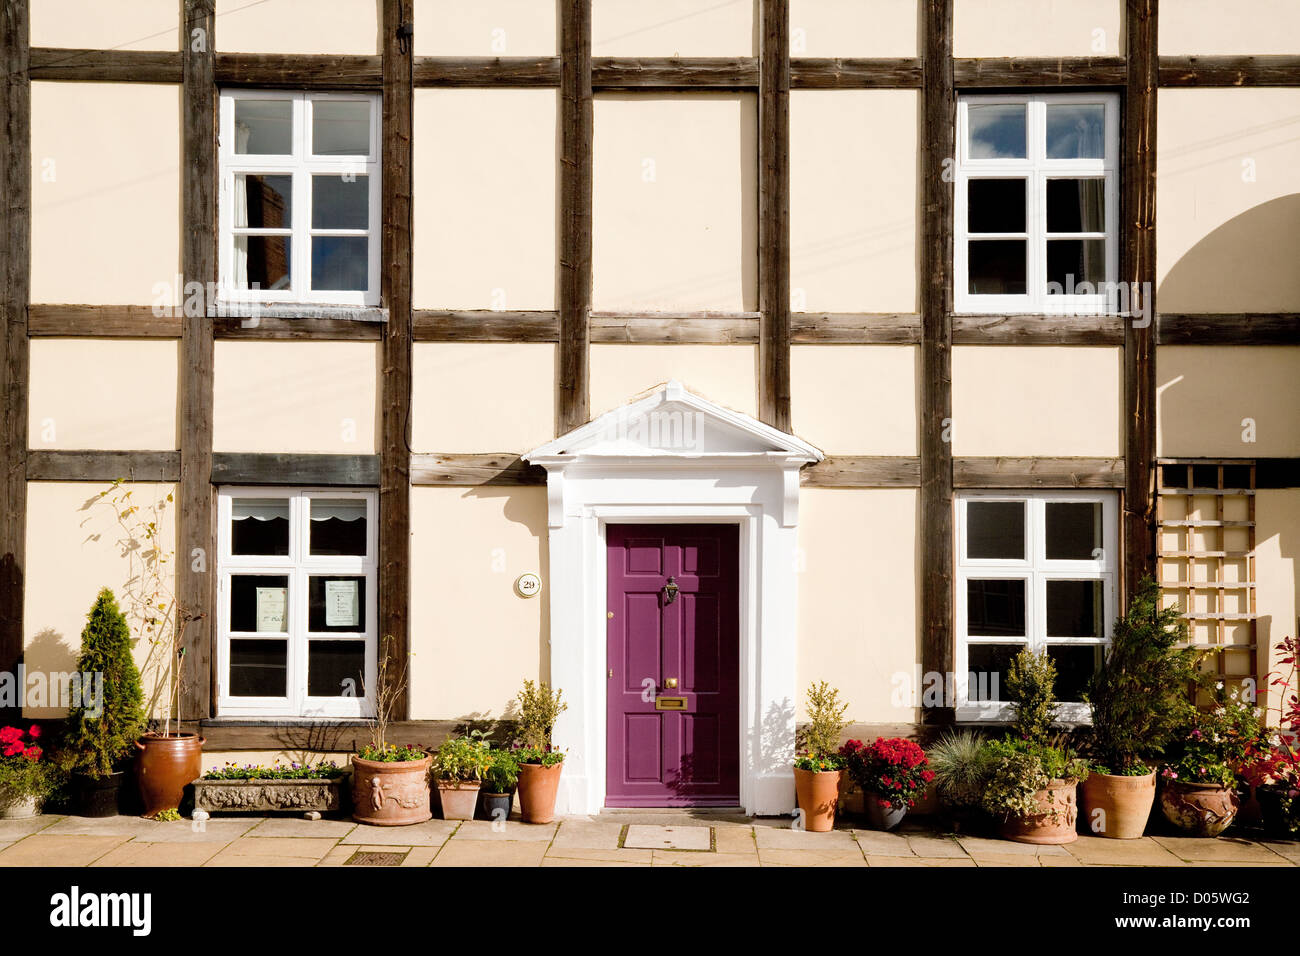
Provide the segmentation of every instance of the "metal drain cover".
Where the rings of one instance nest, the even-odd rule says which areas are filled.
[[[343,866],[400,866],[406,855],[406,852],[379,852],[361,851],[356,853],[345,862]]]

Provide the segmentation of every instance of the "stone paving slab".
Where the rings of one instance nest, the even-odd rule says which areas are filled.
[[[757,845],[755,836],[753,831],[749,829],[729,828],[714,829],[714,845],[717,852],[731,854],[757,854]]]
[[[1296,865],[1300,865],[1300,842],[1293,841],[1289,842],[1266,840],[1261,845],[1265,846],[1285,859]]]
[[[618,823],[597,822],[586,820],[566,820],[561,823],[552,843],[552,848],[605,850],[617,848],[623,825]]]
[[[1276,854],[1262,845],[1237,838],[1222,836],[1218,838],[1177,838],[1157,836],[1151,839],[1183,860],[1224,864],[1236,864],[1252,862],[1268,863],[1285,862]]]
[[[956,839],[945,836],[923,835],[913,833],[906,835],[907,845],[915,855],[929,860],[946,859],[964,859],[968,856]],[[861,842],[861,833],[858,840]]]
[[[700,852],[657,849],[653,851],[653,866],[720,867],[756,867],[760,865],[758,854],[727,854],[712,852]]]
[[[119,835],[48,835],[37,833],[13,844],[0,853],[0,866],[86,866],[117,846],[127,841],[130,837]]]
[[[361,825],[352,820],[332,820],[324,819],[313,821],[302,818],[269,818],[258,821],[247,835],[252,836],[277,837],[292,837],[341,838],[346,836]],[[212,825],[214,821],[209,820],[207,824]]]
[[[814,849],[821,850],[830,849],[857,850],[853,832],[848,830],[834,830],[826,832],[815,832],[803,830],[794,830],[787,827],[782,829],[770,828],[755,828],[756,840],[760,853],[765,849]]]
[[[196,867],[204,864],[222,850],[221,844],[209,842],[147,842],[133,840],[119,845],[92,863],[92,867]]]
[[[225,847],[206,864],[210,866],[314,866],[326,856],[336,845],[336,840],[324,838],[291,838],[243,837]]]
[[[588,868],[597,867],[632,868],[647,868],[650,864],[622,860],[578,859],[559,858],[548,856],[542,860],[541,866],[545,868],[568,867]]]
[[[1181,866],[1184,861],[1148,836],[1133,840],[1108,839],[1103,837],[1081,836],[1075,842],[1066,846],[1068,853],[1085,865],[1154,866]]]
[[[23,819],[0,819],[0,841],[13,842],[45,829],[60,821],[62,817],[55,815],[39,815],[34,817]]]
[[[834,849],[760,849],[758,855],[761,866],[823,866],[846,867],[867,867],[867,862],[862,853],[856,850]]]
[[[369,844],[391,846],[441,846],[456,831],[457,825],[456,821],[431,820],[407,826],[390,826],[358,825],[340,840],[345,844]]]
[[[426,846],[418,846],[412,848],[400,866],[405,868],[414,867],[428,867],[437,855],[439,848]]]
[[[1027,857],[1031,856],[1064,855],[1068,853],[1064,845],[1041,845],[1020,843],[1008,840],[962,835],[955,838],[967,854],[975,858],[982,856],[997,856],[1001,857],[1020,856]]]
[[[260,822],[260,818],[239,819],[158,821],[132,816],[117,816],[101,818],[67,817],[40,832],[55,835],[95,835],[128,836],[140,841],[160,843],[229,843],[249,831]]]
[[[607,862],[649,865],[652,861],[652,851],[648,849],[597,849],[560,847],[554,843],[546,854],[546,860],[565,860],[573,862]]]
[[[629,848],[710,851],[712,842],[710,828],[685,826],[677,827],[641,825],[629,825],[623,845]]]
[[[524,867],[536,867],[541,865],[548,845],[539,841],[512,841],[462,840],[453,839],[447,842],[440,850],[432,862],[432,867],[458,866],[495,867],[505,866]]]
[[[960,858],[923,858],[915,856],[895,857],[871,855],[865,858],[869,867],[892,867],[896,866],[909,867],[976,867],[976,861],[964,855]]]
[[[907,837],[899,834],[872,830],[855,831],[856,840],[863,852],[869,855],[896,856],[905,856],[914,855],[914,851]],[[957,848],[962,856],[966,855]]]
[[[492,821],[466,821],[460,824],[453,837],[453,842],[481,841],[490,842],[531,842],[549,844],[555,837],[559,824],[530,824],[514,821],[505,821],[503,825]]]

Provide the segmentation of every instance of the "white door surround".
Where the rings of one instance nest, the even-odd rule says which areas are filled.
[[[731,523],[740,526],[740,790],[743,809],[754,815],[786,814],[794,805],[792,762],[795,742],[797,589],[795,570],[800,467],[824,458],[815,447],[749,417],[705,400],[672,381],[638,401],[608,413],[523,457],[547,470],[550,571],[550,684],[563,690],[568,707],[555,726],[553,741],[567,752],[557,805],[560,814],[593,814],[604,807],[606,772],[606,525],[610,523]]]

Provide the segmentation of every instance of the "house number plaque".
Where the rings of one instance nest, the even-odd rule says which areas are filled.
[[[522,597],[526,598],[536,596],[541,591],[541,583],[540,578],[537,574],[529,572],[519,576],[515,583],[516,592]]]

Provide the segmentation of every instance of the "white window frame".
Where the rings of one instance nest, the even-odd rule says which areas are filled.
[[[251,303],[298,303],[366,307],[380,304],[381,187],[380,176],[380,96],[360,93],[312,93],[288,91],[223,90],[220,95],[219,148],[221,179],[219,210],[220,235],[219,288],[223,304],[240,305]],[[292,204],[290,266],[290,289],[247,291],[237,286],[234,277],[235,248],[234,205],[236,175],[248,173],[292,176]],[[255,155],[235,154],[235,103],[242,100],[276,100],[292,102],[293,155]],[[360,291],[311,290],[311,239],[313,235],[363,236],[368,238],[367,289]],[[312,112],[315,102],[348,101],[368,103],[370,113],[370,141],[366,156],[312,156]],[[367,229],[312,229],[312,175],[367,175],[369,188],[369,221]],[[261,234],[278,234],[269,230]]]
[[[956,716],[959,721],[1000,722],[1012,719],[1012,709],[1009,702],[970,700],[968,650],[971,644],[1017,644],[1018,638],[968,635],[967,582],[971,579],[1022,579],[1026,581],[1025,644],[1033,651],[1042,651],[1049,645],[1110,645],[1117,609],[1118,547],[1118,495],[1112,491],[1030,491],[962,492],[956,497],[955,628],[955,654]],[[1025,555],[1020,559],[967,559],[967,507],[970,502],[1023,502],[1025,506]],[[1102,638],[1082,637],[1049,637],[1046,633],[1046,582],[1050,580],[1099,580],[1103,582]],[[1102,505],[1102,551],[1096,560],[1048,560],[1045,556],[1046,530],[1046,504],[1056,502],[1095,502]],[[1081,701],[1061,701],[1058,719],[1072,723],[1090,723],[1090,708]]]
[[[375,714],[373,689],[376,685],[378,612],[377,576],[378,498],[376,491],[332,488],[220,487],[218,497],[218,568],[217,629],[218,716],[373,718]],[[288,630],[281,635],[232,633],[229,608],[232,575],[273,574],[289,577]],[[229,691],[230,641],[236,638],[287,638],[287,695],[281,698],[230,697]],[[365,577],[365,618],[359,632],[310,635],[307,628],[308,604],[308,578],[324,574]],[[289,500],[289,554],[282,556],[232,555],[232,501],[235,497]],[[364,685],[354,697],[310,697],[307,693],[308,639],[365,639]],[[310,504],[316,498],[363,500],[367,506],[366,556],[313,556],[309,554]]]
[[[1107,314],[1125,307],[1126,299],[1102,291],[1091,295],[1047,294],[1046,242],[1058,237],[1105,239],[1106,245],[1106,281],[1114,291],[1119,278],[1119,96],[1114,93],[1065,93],[1055,94],[961,95],[957,104],[957,160],[954,175],[954,308],[957,313],[1026,313],[1081,315]],[[1026,295],[979,295],[968,292],[968,243],[972,238],[1025,239],[1027,243]],[[972,234],[968,231],[967,184],[971,178],[1027,178],[1026,233]],[[1053,178],[1104,178],[1106,192],[1104,232],[1097,233],[1048,234],[1046,223],[1046,181]],[[1105,147],[1102,159],[1050,159],[1046,157],[1046,113],[1048,105],[1090,105],[1105,106]],[[969,105],[1026,105],[1027,158],[1020,159],[972,159],[969,154]]]

